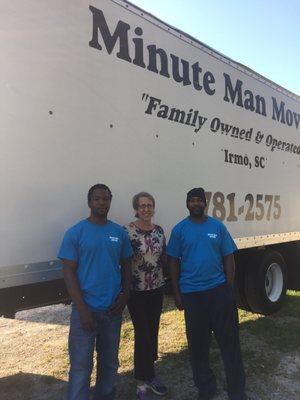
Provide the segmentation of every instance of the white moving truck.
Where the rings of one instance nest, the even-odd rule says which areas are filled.
[[[106,183],[112,189],[113,199],[110,217],[122,225],[132,219],[131,196],[141,190],[150,191],[157,200],[156,220],[169,232],[172,226],[186,215],[185,202],[186,192],[193,187],[203,186],[207,190],[208,213],[224,222],[233,236],[239,249],[237,255],[237,292],[240,305],[247,309],[267,314],[276,311],[282,303],[287,287],[300,288],[300,98],[251,70],[123,0],[75,0],[71,1],[2,0],[0,10],[0,108],[1,162],[0,177],[1,199],[0,232],[0,314],[13,315],[16,310],[68,300],[56,254],[65,230],[88,214],[86,194],[90,186],[98,182]]]

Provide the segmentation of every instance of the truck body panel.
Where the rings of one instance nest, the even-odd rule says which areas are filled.
[[[1,161],[0,184],[1,191],[0,264],[1,288],[9,287],[11,281],[18,285],[39,282],[42,275],[50,280],[58,278],[56,254],[65,230],[88,215],[86,196],[89,187],[98,182],[106,183],[112,189],[113,197],[110,218],[121,224],[127,223],[133,216],[130,200],[135,193],[145,190],[153,194],[157,202],[156,220],[169,234],[172,226],[187,215],[185,207],[186,192],[193,187],[203,186],[207,192],[209,214],[223,221],[233,236],[239,248],[251,248],[300,240],[300,191],[299,187],[300,155],[300,98],[244,66],[232,60],[129,3],[121,0],[95,0],[91,3],[83,0],[46,2],[6,0],[1,5],[1,89],[0,93]],[[31,269],[42,272],[34,278],[16,279],[20,266],[26,271]]]

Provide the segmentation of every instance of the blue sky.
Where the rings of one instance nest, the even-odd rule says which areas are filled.
[[[136,5],[153,14],[162,20],[191,35],[227,56],[249,67],[269,79],[295,93],[300,95],[300,0],[253,0],[249,1],[243,0],[130,0]]]

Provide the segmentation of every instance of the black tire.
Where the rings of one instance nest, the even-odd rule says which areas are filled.
[[[236,263],[235,282],[234,286],[235,288],[235,293],[236,297],[237,307],[246,311],[251,311],[251,309],[248,303],[245,292],[245,285],[246,267],[244,264],[246,263],[246,259],[244,257],[242,260],[236,259]]]
[[[258,313],[266,315],[273,314],[279,310],[286,295],[287,285],[287,268],[283,258],[279,252],[271,250],[258,252],[253,255],[246,270],[245,281],[245,294],[249,305],[252,311]]]

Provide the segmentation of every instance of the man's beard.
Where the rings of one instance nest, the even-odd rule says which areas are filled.
[[[196,212],[192,211],[194,210],[189,210],[190,212],[190,216],[197,218],[199,218],[203,216],[204,214],[204,209],[202,208],[198,208]]]

